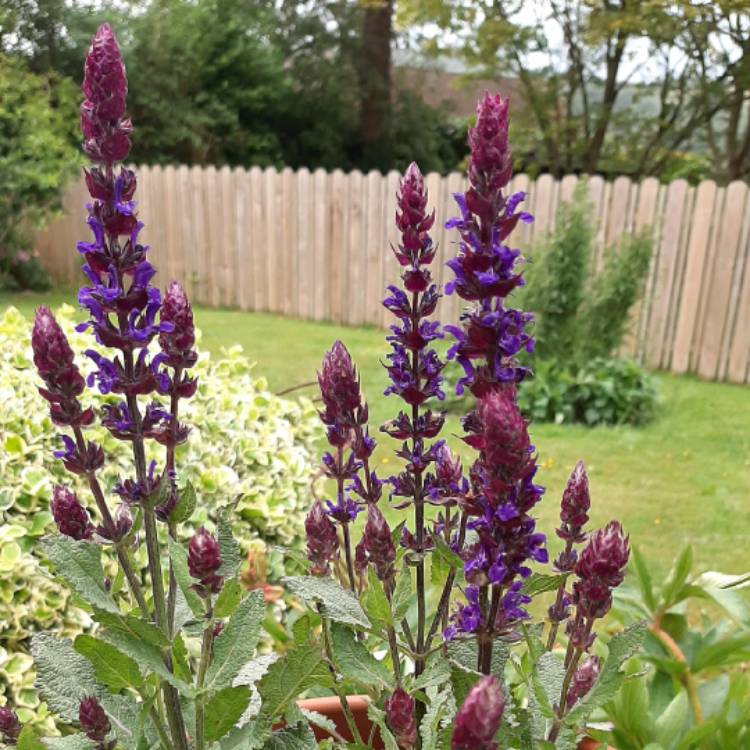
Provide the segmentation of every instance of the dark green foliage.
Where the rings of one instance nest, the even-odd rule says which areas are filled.
[[[534,253],[528,272],[524,303],[537,317],[535,334],[537,345],[536,350],[539,358],[552,358],[569,359],[576,348],[578,312],[583,300],[592,251],[593,229],[590,218],[592,208],[585,198],[585,183],[580,183],[574,202],[560,206],[556,219],[556,230],[547,240],[539,252]]]
[[[649,421],[654,415],[658,401],[655,379],[634,361],[620,359],[596,358],[582,364],[564,363],[557,360],[541,360],[534,369],[534,376],[524,381],[519,389],[519,402],[523,413],[534,420],[562,423],[582,423],[589,425],[643,424]]]
[[[619,246],[606,250],[604,269],[593,281],[580,310],[580,325],[577,344],[577,356],[582,360],[592,357],[606,357],[620,346],[627,327],[629,310],[639,297],[647,274],[652,253],[652,241],[650,232],[645,231],[639,234],[625,236]]]
[[[44,274],[33,254],[32,240],[34,230],[43,226],[58,207],[61,188],[78,163],[76,153],[69,143],[70,123],[76,121],[74,97],[70,83],[51,76],[46,78],[29,72],[24,62],[0,54],[0,287],[45,289],[47,284]]]

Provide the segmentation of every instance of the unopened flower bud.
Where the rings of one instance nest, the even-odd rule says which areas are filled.
[[[566,707],[569,711],[579,699],[580,700],[588,694],[599,676],[601,664],[599,657],[593,655],[588,657],[584,663],[577,669],[573,676],[568,692],[566,700]]]
[[[307,541],[307,557],[311,563],[310,574],[317,576],[324,576],[330,573],[330,563],[338,557],[339,541],[335,526],[327,514],[321,502],[317,500],[313,505],[305,520],[305,529]]]
[[[585,537],[582,530],[588,520],[588,512],[590,504],[589,484],[583,461],[579,461],[570,476],[563,493],[560,518],[562,523],[561,528],[557,530],[557,534],[560,538],[574,542],[582,542]]]
[[[159,344],[165,355],[165,363],[173,367],[192,367],[197,359],[197,355],[193,348],[195,341],[195,331],[192,308],[182,287],[177,281],[173,281],[168,287],[163,300],[161,311],[161,322],[168,324],[172,327],[172,331],[162,330],[159,336]]]
[[[53,495],[50,505],[51,512],[60,532],[76,540],[90,539],[93,529],[89,516],[79,501],[75,493],[60,485],[56,485],[53,490]]]
[[[385,702],[384,706],[387,723],[393,734],[400,748],[407,750],[415,745],[417,737],[417,727],[415,713],[415,701],[402,687],[398,687]]]
[[[497,746],[493,739],[499,728],[505,705],[505,700],[500,684],[494,676],[483,676],[469,692],[454,720],[454,728],[451,745],[452,750],[494,750]]]
[[[110,722],[104,710],[97,699],[92,695],[81,700],[79,707],[79,722],[81,729],[87,737],[95,742],[100,742],[104,741],[111,728]]]
[[[202,526],[192,538],[188,547],[188,567],[191,576],[199,580],[203,586],[215,592],[220,587],[222,578],[216,574],[222,564],[222,560],[219,545],[215,538]]]
[[[0,707],[0,734],[5,741],[13,744],[21,732],[22,726],[17,715],[10,707]]]
[[[378,577],[382,581],[392,578],[394,574],[394,564],[396,557],[396,551],[392,540],[391,531],[383,515],[376,505],[368,505],[367,518],[363,537],[364,545],[369,561],[373,566]]]
[[[352,416],[354,411],[361,405],[361,396],[358,376],[350,355],[343,343],[337,340],[332,347],[324,356],[321,370],[318,374],[318,380],[325,407],[324,420],[326,424],[337,422]]]

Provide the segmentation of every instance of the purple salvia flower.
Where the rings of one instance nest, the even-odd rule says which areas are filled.
[[[159,372],[159,392],[175,395],[180,398],[191,398],[197,389],[197,381],[185,374],[183,370],[193,367],[197,360],[197,352],[193,349],[195,342],[195,331],[192,308],[182,287],[177,281],[173,281],[168,287],[163,300],[160,317],[161,323],[171,325],[171,330],[163,329],[159,335],[159,343],[162,353],[154,359],[152,365],[155,369],[163,363],[175,371],[173,378],[164,372]]]
[[[387,723],[393,734],[399,747],[403,750],[407,750],[415,745],[417,738],[417,729],[414,699],[399,685],[390,697],[385,700],[384,706]]]
[[[307,515],[305,522],[305,528],[307,543],[307,557],[311,564],[310,571],[311,575],[320,576],[327,576],[330,572],[330,563],[335,561],[338,557],[339,541],[336,529],[326,513],[321,502],[317,500]]]
[[[590,692],[598,677],[600,672],[601,664],[599,657],[593,655],[588,657],[580,667],[574,673],[566,698],[566,710],[570,710],[575,704],[575,703],[583,698]]]
[[[590,503],[589,484],[583,461],[579,461],[576,465],[568,480],[562,497],[560,518],[562,523],[556,531],[557,535],[566,542],[566,546],[556,559],[554,565],[557,572],[569,572],[574,569],[577,559],[577,554],[572,545],[584,542],[586,537],[583,528],[589,519],[588,514]]]
[[[391,531],[385,518],[376,505],[370,504],[367,510],[367,520],[364,531],[363,538],[364,551],[366,552],[368,561],[373,567],[378,578],[382,581],[389,581],[395,574],[394,564],[396,557],[396,551],[392,540]]]
[[[218,591],[223,580],[217,573],[222,564],[222,559],[219,545],[215,538],[202,526],[192,538],[188,546],[188,568],[191,576],[199,580],[204,593]]]
[[[88,514],[81,504],[74,492],[60,485],[56,485],[53,490],[53,495],[50,505],[51,512],[60,532],[76,540],[90,539],[94,530]]]
[[[2,735],[3,740],[11,744],[15,744],[15,741],[20,734],[22,727],[17,715],[9,706],[0,707],[0,735]]]
[[[494,676],[483,676],[471,689],[455,717],[450,750],[494,750],[498,747],[494,738],[500,726],[505,706],[505,700],[500,684]]]
[[[93,741],[100,743],[104,741],[111,730],[111,724],[104,710],[97,699],[92,696],[81,699],[79,706],[79,724],[84,734]]]

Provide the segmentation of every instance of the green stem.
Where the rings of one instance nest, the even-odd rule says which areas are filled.
[[[160,740],[164,749],[165,750],[171,750],[171,742],[168,735],[161,718],[158,712],[154,706],[152,706],[149,712],[151,718]]]
[[[201,653],[197,678],[197,687],[200,694],[204,686],[206,673],[210,662],[213,643],[213,613],[209,594],[206,600],[206,616],[207,624],[203,634]],[[205,713],[204,696],[199,695],[196,701],[195,712],[195,750],[205,750]]]

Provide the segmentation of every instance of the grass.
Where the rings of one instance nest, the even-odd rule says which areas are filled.
[[[657,580],[685,544],[693,544],[697,570],[711,569],[737,573],[750,569],[750,394],[748,387],[703,382],[687,376],[660,375],[660,389],[663,401],[658,418],[647,427],[590,428],[541,424],[532,424],[532,435],[540,454],[540,480],[549,490],[540,506],[541,528],[552,533],[558,512],[558,502],[569,471],[580,457],[586,461],[591,481],[594,525],[619,517],[644,555],[653,562]],[[289,320],[273,315],[197,308],[196,317],[203,334],[201,345],[217,355],[223,346],[240,343],[276,392],[313,379],[323,353],[337,337],[344,340],[361,370],[362,387],[371,404],[371,424],[375,425],[394,415],[396,401],[381,396],[387,380],[380,363],[386,352],[382,332],[372,329],[353,329],[324,324]],[[43,295],[0,295],[0,311],[12,303],[29,317],[41,302],[54,307],[74,297],[68,293],[56,292]],[[397,471],[391,445],[381,445],[376,456],[381,475]],[[462,450],[459,423],[453,417],[446,428],[452,445]]]

